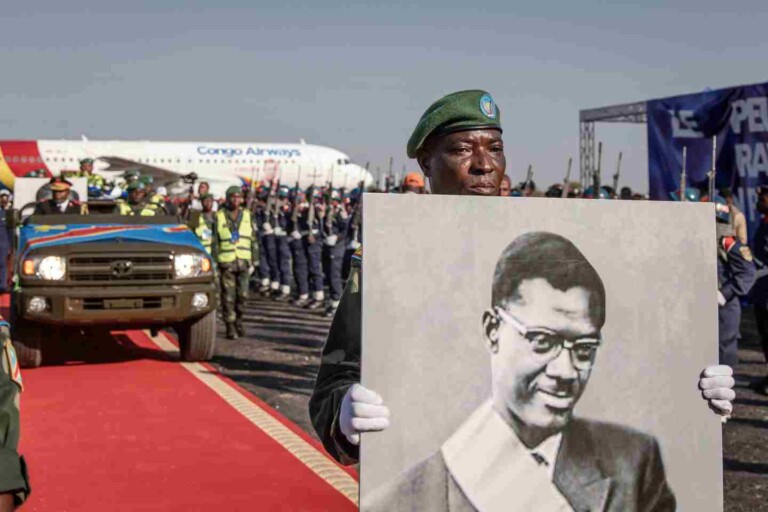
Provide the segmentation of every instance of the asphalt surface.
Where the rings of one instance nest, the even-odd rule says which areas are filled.
[[[214,364],[224,374],[259,397],[316,438],[308,417],[307,405],[319,362],[320,352],[330,325],[330,319],[324,317],[321,311],[309,311],[286,304],[258,297],[250,300],[246,324],[248,332],[246,337],[235,341],[226,340],[221,325]],[[750,386],[768,373],[759,343],[751,310],[746,309],[743,316],[740,358],[741,362],[735,369],[737,384],[737,397],[733,417],[723,428],[724,450],[724,482],[725,510],[736,512],[768,511],[768,397],[752,390]]]

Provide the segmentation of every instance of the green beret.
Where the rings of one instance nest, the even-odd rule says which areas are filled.
[[[438,100],[429,107],[422,116],[412,134],[407,145],[407,157],[414,158],[429,136],[439,136],[459,131],[490,129],[497,129],[501,132],[500,112],[491,95],[484,90],[467,90],[450,94]]]
[[[94,162],[94,160],[90,158],[87,158],[80,160],[79,164],[93,164]]]
[[[130,192],[134,190],[144,190],[145,188],[145,184],[139,181],[135,181],[131,183],[126,187],[126,191]]]
[[[243,192],[241,187],[237,186],[230,186],[226,191],[226,198],[228,198],[236,194],[243,195]]]

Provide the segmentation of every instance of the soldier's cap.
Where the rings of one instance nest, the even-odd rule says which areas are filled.
[[[417,172],[410,172],[404,177],[403,182],[403,186],[425,187],[424,179],[422,174]]]
[[[135,181],[131,183],[126,187],[126,191],[129,192],[136,190],[145,190],[145,184],[139,181]]]
[[[92,164],[94,163],[94,159],[90,158],[87,158],[80,160],[79,164]]]
[[[237,195],[241,195],[242,197],[243,193],[242,188],[238,186],[230,186],[226,191],[226,198],[228,199],[232,196]]]
[[[121,177],[126,178],[138,178],[140,175],[139,171],[136,169],[126,169]]]
[[[65,179],[61,177],[53,177],[49,182],[51,191],[63,191],[70,190],[72,183]]]
[[[205,193],[201,195],[200,196],[199,198],[200,202],[201,202],[207,199],[214,199],[214,196],[210,193]]]
[[[436,101],[424,112],[414,130],[407,144],[407,156],[414,159],[428,138],[442,136],[453,132],[473,130],[494,129],[502,131],[500,121],[500,111],[492,97],[488,92],[481,90],[466,90],[450,94]]]

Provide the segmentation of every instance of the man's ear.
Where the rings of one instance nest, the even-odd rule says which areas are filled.
[[[483,326],[484,336],[486,340],[487,347],[492,354],[498,353],[498,351],[500,320],[494,311],[488,308],[483,314]]]

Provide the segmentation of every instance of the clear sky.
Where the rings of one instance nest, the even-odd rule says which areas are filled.
[[[120,139],[290,142],[302,139],[346,151],[358,163],[385,168],[393,155],[396,169],[417,167],[405,158],[405,143],[425,107],[444,94],[469,87],[489,90],[501,108],[509,176],[522,181],[529,163],[534,165],[534,179],[541,186],[562,180],[569,155],[574,158],[574,177],[578,172],[578,110],[768,80],[768,3],[764,0],[724,1],[483,1],[389,2],[387,6],[360,5],[356,2],[230,1],[37,1],[3,3],[0,19],[0,138],[115,138]],[[603,168],[612,174],[619,151],[623,151],[622,183],[647,191],[646,135],[644,125],[597,125],[597,138],[604,142]]]

